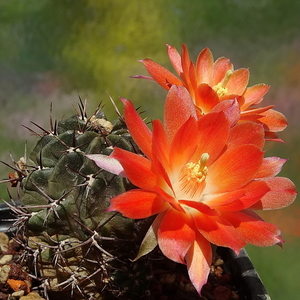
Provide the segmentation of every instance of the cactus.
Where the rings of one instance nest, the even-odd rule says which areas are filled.
[[[38,279],[48,295],[53,295],[56,300],[58,295],[76,299],[105,299],[106,294],[109,300],[114,294],[121,293],[117,278],[126,275],[128,257],[124,258],[122,253],[132,253],[133,258],[136,251],[135,244],[130,242],[134,236],[134,225],[132,220],[113,212],[106,212],[110,198],[131,188],[131,184],[125,179],[102,170],[91,160],[87,158],[86,154],[100,153],[109,155],[115,146],[131,151],[139,151],[127,131],[121,116],[113,122],[109,122],[99,107],[89,119],[86,114],[86,106],[80,101],[79,105],[80,111],[70,118],[54,123],[50,117],[51,129],[48,131],[33,123],[42,130],[41,135],[30,129],[38,138],[37,143],[28,155],[22,158],[11,167],[15,170],[15,174],[11,173],[10,183],[15,186],[19,181],[21,190],[20,199],[21,205],[9,205],[18,217],[15,223],[15,239],[23,246],[23,252],[20,258],[24,260],[34,278]]]

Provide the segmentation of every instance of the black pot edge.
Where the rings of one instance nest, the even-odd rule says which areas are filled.
[[[10,234],[9,232],[11,228],[11,225],[16,221],[16,217],[15,216],[11,211],[10,207],[9,207],[4,203],[0,203],[0,231],[3,232],[7,233],[8,235]]]
[[[221,256],[226,261],[231,273],[237,280],[236,284],[240,287],[240,296],[242,300],[271,300],[259,275],[255,269],[245,249],[242,249],[237,255],[232,249],[222,247],[218,247],[217,251]]]

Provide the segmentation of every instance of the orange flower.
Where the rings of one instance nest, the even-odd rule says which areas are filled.
[[[130,101],[123,99],[125,107],[124,114],[127,126],[133,138],[145,156],[138,155],[115,147],[110,157],[98,154],[87,155],[101,167],[116,174],[126,176],[138,189],[130,190],[113,198],[107,211],[118,211],[127,217],[135,219],[145,218],[158,214],[143,241],[137,258],[149,252],[158,244],[164,255],[173,261],[187,265],[189,277],[199,293],[206,282],[212,258],[211,244],[232,248],[237,252],[248,243],[260,246],[269,246],[283,242],[278,228],[274,225],[263,221],[252,209],[274,209],[284,207],[293,202],[296,193],[294,184],[287,178],[275,177],[285,161],[275,157],[264,158],[262,148],[264,144],[264,130],[261,124],[250,122],[236,124],[233,111],[238,109],[235,100],[225,100],[215,106],[214,111],[198,118],[194,105],[187,90],[183,87],[173,85],[168,93],[165,105],[164,125],[160,120],[153,121],[153,133],[146,125],[137,113]]]
[[[140,75],[132,77],[154,80],[161,85],[164,89],[169,90],[172,85],[183,86],[188,90],[200,115],[206,114],[221,101],[228,99],[235,99],[239,102],[241,114],[239,122],[250,121],[263,124],[267,139],[282,141],[277,138],[276,132],[281,131],[286,127],[287,123],[286,118],[280,113],[272,109],[273,105],[261,108],[253,107],[258,104],[263,100],[263,96],[267,93],[269,86],[262,84],[258,84],[251,87],[247,87],[249,79],[249,70],[244,68],[235,70],[229,59],[222,57],[214,61],[211,51],[207,48],[201,51],[195,65],[190,59],[186,45],[183,44],[181,56],[173,46],[167,45],[167,51],[171,62],[179,78],[163,67],[150,59],[140,60],[145,66],[151,77]]]

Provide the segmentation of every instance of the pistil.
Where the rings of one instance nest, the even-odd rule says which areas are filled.
[[[228,90],[226,86],[229,80],[233,73],[233,71],[232,70],[228,70],[225,75],[223,79],[223,80],[213,87],[213,88],[217,93],[219,97],[225,96],[228,92]]]

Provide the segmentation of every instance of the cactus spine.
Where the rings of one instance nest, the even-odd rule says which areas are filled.
[[[13,186],[19,181],[21,190],[20,198],[21,206],[11,205],[12,209],[18,217],[14,225],[16,230],[15,238],[23,247],[23,252],[20,258],[29,266],[34,277],[39,280],[47,295],[61,295],[77,299],[109,299],[113,296],[113,291],[120,292],[117,282],[114,278],[114,273],[119,274],[124,265],[122,254],[129,246],[134,234],[133,221],[115,213],[105,211],[112,197],[131,188],[131,184],[125,179],[111,174],[98,168],[93,161],[87,158],[86,154],[100,153],[109,155],[115,146],[131,151],[138,151],[126,129],[121,117],[111,123],[106,118],[103,112],[98,108],[91,117],[87,118],[85,105],[80,100],[78,113],[68,119],[52,123],[50,131],[46,130],[35,124],[43,131],[40,135],[32,130],[39,139],[27,158],[23,157],[12,167],[16,174],[9,180]]]

